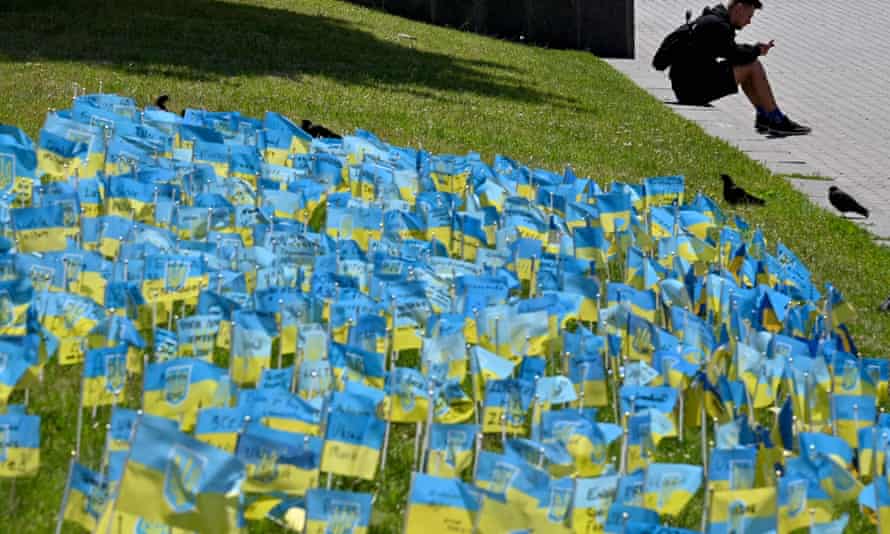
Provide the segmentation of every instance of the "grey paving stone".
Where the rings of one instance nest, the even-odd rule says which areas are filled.
[[[753,110],[742,93],[714,102],[714,107],[701,109],[670,105],[675,112],[702,125],[706,132],[724,139],[764,164],[776,174],[818,174],[834,181],[789,180],[818,205],[831,209],[827,201],[827,188],[834,184],[851,193],[872,211],[871,218],[862,224],[878,238],[890,239],[890,140],[887,127],[890,122],[890,44],[886,36],[890,21],[890,12],[880,0],[859,0],[854,4],[824,0],[801,2],[764,0],[765,8],[756,14],[751,25],[738,34],[738,42],[775,41],[777,45],[763,61],[781,108],[794,119],[814,127],[811,135],[794,138],[758,138],[753,129]],[[636,60],[606,60],[655,97],[667,102],[674,100],[667,75],[655,71],[650,66],[652,55],[663,37],[682,22],[685,10],[694,6],[696,16],[705,4],[681,0],[636,0]]]

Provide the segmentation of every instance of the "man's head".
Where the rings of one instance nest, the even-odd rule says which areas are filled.
[[[763,8],[760,0],[728,0],[727,8],[729,12],[730,24],[736,29],[741,29],[750,24],[752,18],[755,10]]]

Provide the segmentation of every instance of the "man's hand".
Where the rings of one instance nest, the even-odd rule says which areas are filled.
[[[771,40],[767,43],[757,43],[758,48],[761,56],[766,56],[771,48],[775,47],[774,40]]]

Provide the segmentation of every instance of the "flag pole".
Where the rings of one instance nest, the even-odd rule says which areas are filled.
[[[428,407],[426,425],[422,450],[419,464],[423,472],[426,472],[428,459],[427,454],[430,445],[431,437],[431,426],[433,422],[434,400],[433,396],[437,392],[432,388],[427,389],[428,397]]]
[[[62,526],[64,521],[64,517],[69,497],[72,474],[73,474],[73,467],[77,459],[77,455],[76,451],[71,451],[71,457],[69,463],[69,469],[63,494],[60,510],[58,514],[55,530],[55,534],[61,534]]]

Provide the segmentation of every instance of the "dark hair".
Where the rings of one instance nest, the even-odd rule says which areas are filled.
[[[762,9],[762,2],[759,0],[728,0],[727,8],[731,8],[736,4],[744,4],[752,6],[756,9]]]

